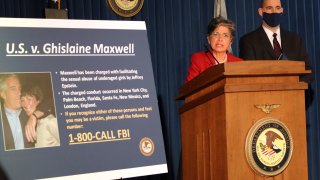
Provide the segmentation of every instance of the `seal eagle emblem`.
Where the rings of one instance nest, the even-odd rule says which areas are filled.
[[[256,108],[261,109],[261,111],[266,112],[264,113],[269,114],[273,111],[272,110],[277,108],[281,106],[278,104],[264,104],[262,105],[255,105]]]
[[[131,17],[137,14],[141,10],[142,6],[143,6],[144,0],[107,0],[108,3],[112,10],[117,14],[124,17]]]
[[[154,152],[154,150],[155,146],[153,142],[150,138],[146,137],[145,137],[141,139],[139,145],[140,152],[145,156],[151,156]]]
[[[282,172],[288,165],[292,155],[293,149],[293,142],[291,134],[288,128],[280,121],[276,119],[268,117],[260,120],[253,125],[250,130],[247,136],[245,149],[246,155],[247,160],[250,166],[254,171],[263,176],[274,176]]]

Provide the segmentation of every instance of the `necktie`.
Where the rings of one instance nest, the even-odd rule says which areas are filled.
[[[279,58],[282,52],[280,51],[282,51],[279,43],[276,37],[277,37],[277,35],[275,32],[273,35],[274,39],[273,40],[274,51],[277,58]]]

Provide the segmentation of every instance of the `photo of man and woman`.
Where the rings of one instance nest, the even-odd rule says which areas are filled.
[[[54,105],[52,83],[50,73],[2,73],[0,76],[0,88],[1,110],[1,121],[5,150],[16,150],[30,148],[38,148],[45,147],[60,146],[59,130]]]

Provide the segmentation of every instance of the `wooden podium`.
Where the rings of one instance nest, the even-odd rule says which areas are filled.
[[[183,179],[198,180],[258,180],[262,179],[267,180],[290,180],[295,179],[304,180],[308,179],[308,175],[306,141],[306,125],[305,102],[304,90],[308,88],[308,84],[299,80],[299,75],[312,73],[305,69],[304,62],[296,61],[280,61],[264,60],[262,61],[247,61],[222,64],[212,67],[194,79],[185,84],[180,90],[177,99],[184,99],[185,103],[180,109],[182,144],[182,163]],[[293,142],[292,155],[288,165],[281,173],[273,176],[263,176],[257,173],[249,164],[246,155],[246,140],[248,133],[251,128],[257,121],[267,117],[271,117],[279,120],[284,123],[291,133]],[[279,107],[274,109],[267,113],[258,108],[257,105],[271,105],[278,103]]]

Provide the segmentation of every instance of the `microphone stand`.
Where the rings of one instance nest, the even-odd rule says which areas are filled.
[[[221,64],[220,63],[214,56],[212,52],[210,52],[210,48],[209,50],[208,46],[204,45],[207,50],[210,54],[217,64]]]

